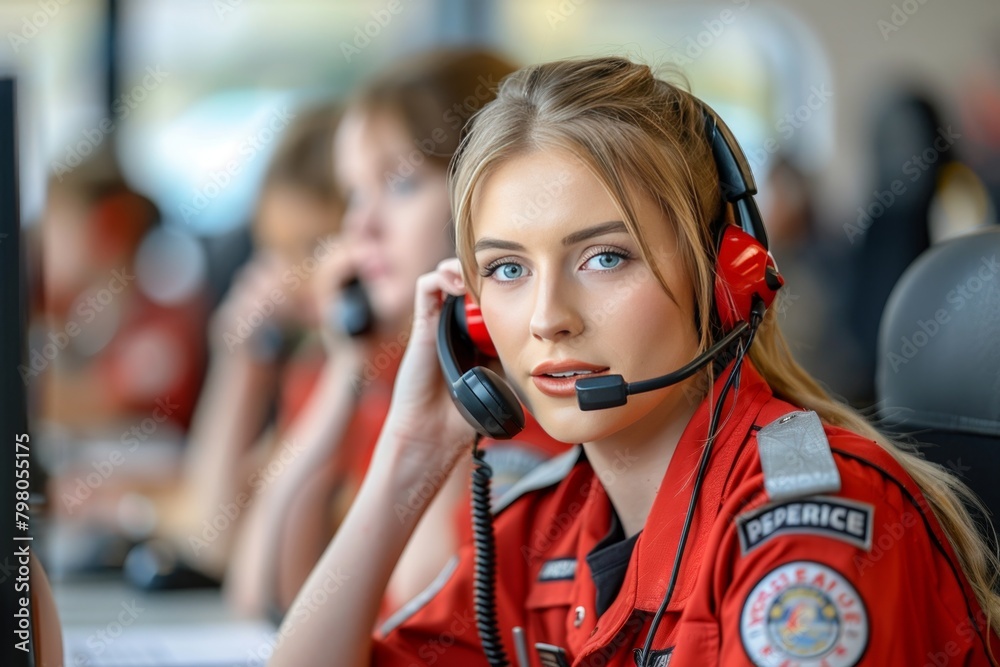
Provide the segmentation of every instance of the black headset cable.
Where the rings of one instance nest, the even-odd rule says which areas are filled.
[[[713,410],[709,428],[709,435],[701,456],[692,492],[676,552],[666,592],[663,599],[652,620],[638,663],[642,667],[646,667],[655,634],[673,594],[679,573],[680,565],[696,506],[699,493],[713,445],[717,436],[718,424],[725,401],[732,386],[738,382],[743,361],[752,344],[758,328],[763,318],[764,310],[763,302],[758,300],[754,303],[749,330],[746,340],[746,344],[740,347],[728,377],[720,393],[719,399]]]

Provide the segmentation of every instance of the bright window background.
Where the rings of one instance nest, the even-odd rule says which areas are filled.
[[[836,3],[801,3],[790,0],[727,0],[712,3],[633,0],[398,0],[402,9],[349,62],[342,51],[387,7],[390,0],[119,0],[122,24],[120,87],[124,92],[141,83],[148,66],[170,73],[115,131],[129,176],[156,199],[170,220],[184,224],[179,208],[210,181],[212,170],[270,119],[273,109],[312,97],[343,94],[357,81],[400,56],[430,46],[465,41],[494,45],[522,62],[596,53],[627,54],[654,64],[680,63],[695,92],[719,109],[743,143],[759,178],[767,169],[769,139],[822,177],[824,201],[846,214],[868,184],[866,129],[872,96],[901,73],[918,75],[943,99],[958,99],[974,70],[987,77],[997,66],[996,37],[1000,16],[995,0],[958,0],[954,3],[925,3],[901,31],[883,35],[877,25],[891,16],[892,1],[848,0]],[[22,142],[22,207],[26,222],[36,218],[42,205],[46,173],[104,118],[104,0],[49,0],[58,9],[50,16],[40,0],[0,1],[0,72],[16,72],[20,78]],[[245,163],[238,178],[186,225],[200,233],[216,233],[246,223],[267,154],[263,150]],[[803,112],[814,90],[826,85],[837,94],[831,103]],[[798,111],[798,126],[778,125]],[[22,42],[10,37],[30,33]]]
[[[289,112],[313,99],[344,95],[356,80],[381,66],[392,53],[382,46],[389,43],[400,50],[420,48],[419,42],[433,32],[433,4],[409,2],[398,15],[387,13],[384,2],[283,2],[275,0],[228,2],[133,0],[124,13],[122,90],[141,85],[151,68],[170,72],[154,92],[155,103],[139,104],[123,129],[122,161],[137,185],[161,201],[167,221],[184,224],[201,233],[217,233],[245,223],[253,211],[255,191],[279,138],[269,130],[287,123]],[[356,30],[376,33],[367,46]],[[235,163],[240,171],[231,178],[225,168]],[[383,19],[385,25],[375,22],[372,12]]]
[[[497,5],[499,39],[523,62],[544,61],[574,55],[625,55],[644,62],[664,73],[679,72],[690,83],[692,91],[713,106],[730,126],[742,144],[758,178],[763,176],[774,154],[784,151],[808,165],[826,160],[833,143],[833,105],[826,104],[806,112],[798,108],[807,102],[813,86],[830,85],[829,68],[809,29],[791,13],[776,7],[750,9],[750,0],[738,0],[710,5],[690,3],[651,3],[628,0],[614,3],[586,2],[579,5],[569,2],[518,0]]]

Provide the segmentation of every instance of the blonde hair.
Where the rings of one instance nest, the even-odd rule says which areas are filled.
[[[648,264],[666,289],[666,283],[636,221],[634,200],[638,194],[655,200],[675,228],[679,255],[692,276],[701,352],[710,347],[718,328],[709,325],[713,304],[715,247],[712,223],[723,214],[718,174],[705,134],[701,105],[689,92],[655,77],[649,67],[616,57],[562,61],[525,68],[504,79],[496,100],[477,114],[455,159],[450,187],[456,226],[456,245],[467,283],[474,291],[479,277],[473,271],[472,209],[477,186],[502,163],[513,156],[540,149],[563,149],[580,158],[607,189]],[[999,559],[982,538],[963,502],[981,506],[969,489],[949,472],[886,439],[859,412],[833,399],[794,359],[777,325],[775,308],[768,310],[749,355],[777,397],[819,414],[822,420],[870,439],[890,453],[917,483],[957,553],[963,569],[986,616],[987,625],[1000,632],[1000,596],[995,592]]]

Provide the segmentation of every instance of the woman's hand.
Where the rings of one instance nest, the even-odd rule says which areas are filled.
[[[453,258],[441,262],[435,271],[421,276],[417,281],[414,315],[409,341],[396,379],[390,411],[383,429],[382,441],[398,449],[395,453],[401,455],[417,469],[432,474],[439,472],[447,475],[460,455],[468,450],[476,434],[452,402],[446,380],[442,375],[436,349],[436,338],[442,303],[446,295],[464,296],[465,288],[459,260]]]
[[[295,639],[277,647],[270,663],[274,667],[313,664],[317,655],[337,654],[339,664],[370,665],[372,629],[380,604],[394,568],[429,503],[445,483],[462,453],[467,452],[476,434],[453,405],[437,359],[436,336],[442,300],[445,294],[462,295],[465,290],[457,260],[446,260],[436,270],[417,279],[415,313],[409,340],[396,380],[391,406],[370,469],[342,525],[286,615],[285,628],[294,622]],[[323,605],[321,615],[312,610],[318,595],[328,596],[330,579],[344,580],[336,592],[336,603]]]
[[[287,264],[274,254],[260,253],[249,260],[237,274],[221,305],[216,310],[211,321],[209,333],[214,348],[237,352],[253,350],[253,342],[257,337],[278,335],[290,325],[300,325],[300,318],[287,292],[287,285],[283,284],[282,277],[287,269]]]
[[[374,313],[371,313],[370,331],[362,335],[352,336],[347,332],[341,322],[341,310],[344,306],[344,300],[347,286],[357,277],[358,269],[353,248],[343,237],[337,244],[330,248],[330,255],[321,263],[313,280],[312,291],[313,307],[319,318],[323,341],[330,358],[342,358],[346,355],[356,360],[358,367],[372,354],[378,333],[378,322],[374,321]]]

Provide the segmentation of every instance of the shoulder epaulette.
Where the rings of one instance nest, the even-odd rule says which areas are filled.
[[[581,446],[577,445],[566,452],[552,458],[536,467],[515,483],[493,504],[492,511],[495,516],[522,496],[532,491],[539,490],[559,483],[566,477],[579,460],[582,450]]]
[[[811,411],[799,411],[787,414],[761,429],[757,434],[760,460],[764,476],[765,488],[771,502],[824,493],[834,493],[840,490],[841,480],[823,426],[817,414]]]

